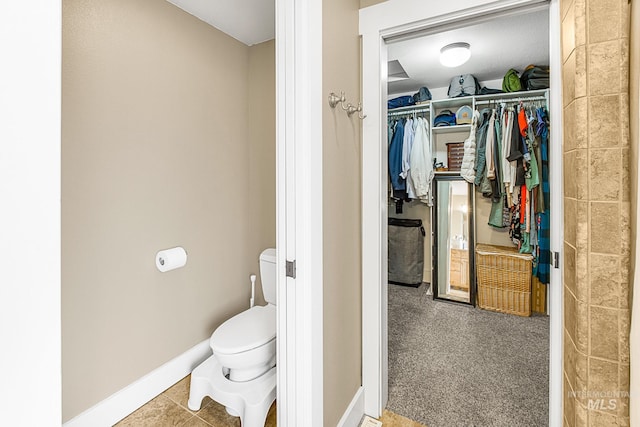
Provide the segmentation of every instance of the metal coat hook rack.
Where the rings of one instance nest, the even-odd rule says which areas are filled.
[[[343,91],[341,91],[339,96],[332,92],[329,95],[328,100],[330,108],[335,108],[339,104],[342,110],[346,111],[348,116],[350,117],[357,112],[358,114],[358,118],[363,119],[367,116],[362,114],[362,105],[360,101],[357,106],[350,103],[350,102],[345,105],[346,100],[345,95]]]

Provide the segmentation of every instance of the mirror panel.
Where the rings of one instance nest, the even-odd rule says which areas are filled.
[[[434,280],[434,298],[445,299],[469,304],[473,304],[475,295],[473,267],[473,187],[457,175],[449,175],[445,176],[437,175],[434,180],[435,211],[434,226]]]

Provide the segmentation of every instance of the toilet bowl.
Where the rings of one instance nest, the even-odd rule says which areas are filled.
[[[276,307],[270,303],[265,306],[255,306],[231,318],[221,325],[211,336],[210,345],[214,355],[220,364],[226,369],[225,374],[229,380],[238,382],[249,381],[260,376],[275,366],[276,344],[275,332],[276,328]]]
[[[240,416],[242,427],[263,427],[268,411],[276,396],[276,257],[276,249],[265,249],[260,256],[260,273],[264,297],[267,304],[263,306],[255,306],[232,317],[217,328],[212,335],[209,344],[214,354],[192,371],[188,405],[191,410],[200,409],[202,399],[207,396],[226,406],[228,412],[235,416]]]

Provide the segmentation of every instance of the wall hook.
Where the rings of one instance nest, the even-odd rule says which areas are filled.
[[[340,96],[338,96],[333,92],[332,91],[329,95],[328,101],[331,108],[335,108],[340,102],[341,107],[346,110],[346,109],[343,104],[346,100],[344,93],[345,92],[341,92]]]
[[[358,112],[358,118],[362,120],[362,119],[366,118],[366,115],[360,114],[362,111],[362,106],[361,102],[359,102],[357,107],[353,105],[350,103],[348,104],[346,110],[349,117],[351,117],[354,113]]]

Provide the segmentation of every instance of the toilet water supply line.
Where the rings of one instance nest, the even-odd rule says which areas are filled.
[[[255,286],[256,276],[256,275],[252,274],[251,276],[250,274],[251,286],[251,293],[250,304],[250,308],[254,307]]]

